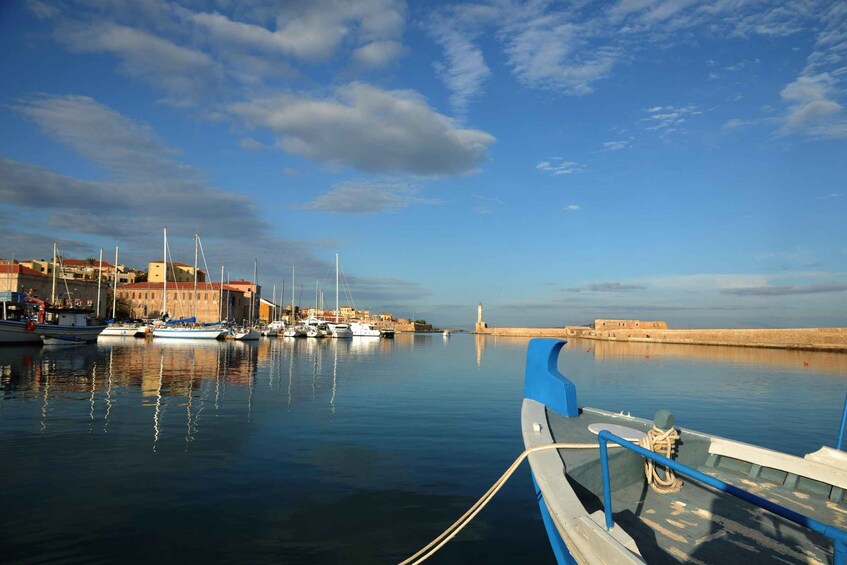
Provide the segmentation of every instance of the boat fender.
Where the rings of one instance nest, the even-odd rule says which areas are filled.
[[[28,320],[25,327],[27,331],[31,332],[35,330],[36,326],[36,323],[32,320]]]
[[[658,428],[665,430],[670,428],[674,426],[675,420],[674,416],[671,411],[667,410],[658,410],[654,416],[654,425]]]

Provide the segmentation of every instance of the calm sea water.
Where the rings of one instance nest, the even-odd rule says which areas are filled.
[[[264,339],[257,343],[149,341],[119,338],[80,348],[7,347],[0,349],[0,549],[0,562],[183,562],[392,563],[407,557],[449,525],[486,490],[523,449],[519,426],[526,339],[401,334],[392,340],[308,340]],[[560,357],[560,369],[576,383],[580,403],[650,418],[657,408],[672,409],[679,425],[749,441],[799,455],[836,442],[847,385],[847,355],[708,347],[597,343],[577,340],[568,344]],[[528,469],[524,466],[485,510],[431,561],[438,563],[545,563],[553,561],[534,500]]]

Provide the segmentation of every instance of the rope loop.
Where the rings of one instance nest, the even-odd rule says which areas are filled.
[[[664,456],[670,459],[679,437],[678,432],[672,427],[666,430],[662,430],[654,425],[643,439],[639,440],[638,445]],[[656,463],[650,459],[645,458],[644,465],[647,482],[656,493],[667,494],[679,492],[684,484],[682,480],[675,476],[674,472],[668,468],[664,468],[664,478],[659,474]]]

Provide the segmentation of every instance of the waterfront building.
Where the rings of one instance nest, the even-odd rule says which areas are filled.
[[[194,282],[195,268],[196,267],[177,262],[169,262],[167,265],[167,282]],[[148,264],[148,281],[152,283],[164,283],[165,266],[163,261],[153,261]],[[206,273],[201,269],[197,269],[197,282],[201,283],[206,281]]]
[[[60,279],[74,280],[97,281],[98,275],[102,271],[102,281],[110,285],[114,282],[114,277],[118,276],[118,284],[130,284],[136,281],[136,273],[124,265],[115,265],[106,261],[102,261],[102,268],[99,259],[78,259],[58,258],[55,264],[57,269],[56,276]],[[36,272],[52,278],[54,261],[35,259],[29,261],[21,261],[20,264],[29,268]]]
[[[193,282],[168,282],[167,289],[168,314],[172,319],[196,317],[198,323],[209,323],[227,319],[239,322],[246,321],[250,314],[250,297],[246,296],[243,290],[227,284],[205,282],[197,286],[195,307],[194,285]],[[147,281],[118,287],[116,294],[119,299],[125,301],[130,310],[132,318],[161,318],[162,314],[163,291],[164,283]]]
[[[46,302],[50,301],[54,291],[53,278],[29,267],[22,263],[12,262],[0,262],[0,291],[11,291],[23,294],[29,294]],[[56,305],[86,309],[97,311],[98,285],[96,281],[65,279],[57,279],[55,286],[55,301]],[[101,285],[100,296],[100,312],[104,315],[108,302],[108,290],[105,285]]]

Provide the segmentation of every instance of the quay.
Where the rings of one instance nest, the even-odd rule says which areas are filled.
[[[564,339],[578,338],[602,341],[727,346],[837,352],[847,352],[847,328],[791,328],[769,329],[669,329],[664,321],[655,321],[597,319],[592,326],[566,326],[554,328],[508,327],[489,327],[482,319],[482,307],[480,304],[474,334],[504,337],[544,337]]]

